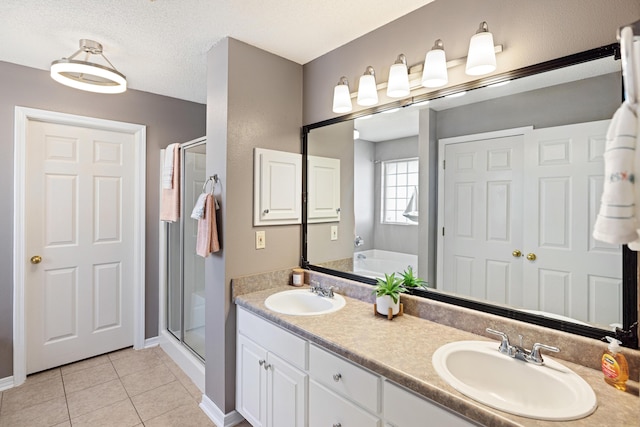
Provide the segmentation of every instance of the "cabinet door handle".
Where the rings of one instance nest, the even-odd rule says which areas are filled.
[[[259,363],[260,366],[262,366],[267,362],[264,360],[260,360]]]
[[[339,382],[340,381],[342,377],[340,373],[338,373],[333,375],[333,379],[335,382]]]
[[[334,422],[333,427],[342,427],[341,423],[335,423]]]

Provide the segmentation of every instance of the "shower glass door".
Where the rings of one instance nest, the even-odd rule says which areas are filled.
[[[204,259],[196,254],[197,221],[190,217],[191,211],[203,189],[206,178],[206,147],[204,139],[196,142],[184,144],[181,148],[181,217],[179,221],[168,225],[168,254],[167,329],[180,341],[202,359],[205,360],[205,298]]]

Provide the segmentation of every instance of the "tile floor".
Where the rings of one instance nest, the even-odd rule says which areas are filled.
[[[0,427],[70,427],[90,426],[137,427],[141,426],[156,427],[201,427],[216,427],[199,407],[202,394],[181,369],[158,347],[141,350],[125,349],[28,376],[24,385],[0,392]],[[246,427],[250,424],[242,423]]]

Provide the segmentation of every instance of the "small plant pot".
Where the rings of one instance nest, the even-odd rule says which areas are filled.
[[[392,310],[392,315],[394,316],[398,314],[400,310],[400,300],[398,297],[398,302],[394,303],[393,299],[388,295],[384,295],[380,297],[376,297],[376,308],[377,312],[383,315],[387,316],[389,312],[389,308],[393,309]]]

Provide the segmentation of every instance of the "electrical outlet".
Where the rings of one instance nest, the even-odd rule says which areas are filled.
[[[256,249],[265,249],[266,245],[266,238],[265,231],[256,231]]]
[[[338,240],[338,226],[331,226],[331,240],[333,241]]]

